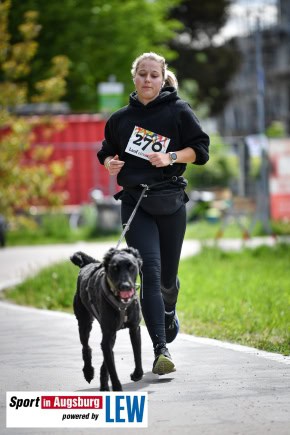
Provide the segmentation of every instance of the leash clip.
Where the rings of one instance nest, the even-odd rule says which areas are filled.
[[[140,184],[140,187],[141,185],[144,189],[146,186],[146,191],[151,189],[149,187],[147,184]]]
[[[147,192],[147,190],[150,190],[149,186],[146,184],[140,184],[140,186],[143,186],[141,187],[146,188],[145,192]],[[147,196],[147,194],[146,196],[144,192],[143,198],[144,196],[146,199]]]

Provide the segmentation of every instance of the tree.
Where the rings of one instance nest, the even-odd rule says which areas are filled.
[[[179,5],[172,10],[170,16],[183,24],[184,28],[179,31],[179,35],[172,40],[170,46],[179,54],[171,64],[177,72],[178,78],[181,83],[185,80],[195,80],[198,85],[198,90],[196,96],[199,102],[208,105],[210,115],[214,115],[220,112],[229,98],[229,95],[226,87],[228,82],[239,67],[239,56],[237,56],[237,49],[233,42],[217,46],[214,42],[214,38],[225,23],[227,18],[227,11],[231,1],[229,0],[207,0],[202,8],[199,2],[188,0],[183,0]]]
[[[25,79],[31,71],[31,64],[36,54],[38,46],[36,39],[40,30],[36,11],[27,11],[24,16],[23,21],[19,26],[19,32],[21,36],[17,42],[11,44],[11,35],[8,30],[9,13],[11,6],[11,0],[5,0],[0,3],[0,180],[0,213],[7,217],[11,220],[18,211],[27,211],[30,206],[39,204],[52,205],[60,203],[63,196],[53,191],[55,184],[61,180],[65,173],[65,163],[51,159],[52,147],[33,146],[33,129],[40,125],[45,125],[47,129],[51,129],[51,120],[39,118],[30,119],[16,115],[17,106],[31,101],[42,102],[56,101],[64,95],[66,87],[65,79],[68,73],[69,60],[63,56],[59,56],[52,59],[52,66],[46,77],[35,84],[35,93],[28,99],[28,85]]]
[[[16,29],[24,12],[32,8],[39,12],[39,21],[44,30],[39,37],[40,47],[35,57],[30,76],[30,85],[41,77],[48,68],[49,59],[59,53],[63,53],[70,58],[72,65],[68,79],[68,91],[66,98],[73,110],[88,110],[97,111],[98,105],[96,88],[99,82],[107,81],[109,75],[116,75],[116,80],[125,83],[126,93],[133,90],[132,81],[130,75],[131,64],[135,57],[145,51],[158,51],[169,59],[173,58],[174,52],[166,45],[167,41],[173,38],[176,30],[182,28],[178,20],[168,18],[169,10],[178,4],[180,0],[105,0],[67,0],[57,1],[27,0],[23,2],[16,0],[12,0],[13,7],[11,11],[11,31],[13,35],[13,41],[17,42],[18,36]]]

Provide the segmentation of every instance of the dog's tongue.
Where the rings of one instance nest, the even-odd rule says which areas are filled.
[[[119,292],[121,299],[127,299],[131,298],[134,294],[134,290],[133,288],[127,291],[124,290]]]

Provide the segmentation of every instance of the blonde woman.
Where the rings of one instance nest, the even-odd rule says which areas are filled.
[[[161,375],[173,372],[177,369],[166,345],[176,339],[179,329],[179,323],[176,311],[176,306],[179,289],[178,270],[182,245],[186,227],[186,203],[188,199],[184,190],[186,183],[182,175],[188,164],[203,165],[209,160],[209,137],[202,129],[198,120],[188,103],[180,99],[177,93],[177,80],[174,74],[168,70],[165,58],[155,53],[150,52],[140,55],[133,63],[131,73],[136,90],[130,95],[129,104],[112,114],[106,124],[102,149],[98,153],[99,163],[104,164],[111,176],[117,176],[117,182],[124,189],[114,197],[122,201],[121,211],[123,225],[127,222],[141,194],[144,184],[150,188],[142,200],[134,218],[126,235],[127,244],[139,250],[143,260],[140,297],[143,316],[154,348],[153,373]]]

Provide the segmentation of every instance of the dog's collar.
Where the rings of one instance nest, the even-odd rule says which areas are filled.
[[[104,273],[104,284],[102,287],[103,292],[105,297],[110,304],[116,309],[120,311],[124,311],[125,310],[130,306],[133,301],[137,299],[137,294],[135,293],[129,302],[125,303],[118,299],[118,292],[116,288],[111,281],[108,276]]]
[[[100,288],[101,288],[104,296],[108,303],[116,310],[120,313],[120,317],[119,324],[117,330],[123,328],[128,319],[127,314],[127,308],[131,305],[134,300],[137,304],[139,303],[138,298],[136,292],[128,303],[124,303],[116,297],[116,290],[113,285],[111,287],[108,281],[108,278],[104,270],[100,270],[100,277],[102,281]],[[100,314],[96,308],[91,297],[89,290],[89,283],[86,289],[88,294],[88,298],[92,313],[96,319],[100,322]],[[93,267],[89,277],[90,279],[96,271],[96,267]],[[97,269],[101,268],[99,266]]]
[[[136,292],[134,295],[128,303],[124,303],[117,298],[114,291],[114,286],[110,286],[108,278],[104,272],[103,279],[103,284],[101,287],[105,298],[112,307],[117,310],[120,314],[120,318],[119,323],[117,328],[118,330],[124,328],[126,323],[128,319],[127,313],[127,309],[130,307],[133,302],[138,304],[138,298]]]
[[[113,294],[114,294],[115,297],[118,297],[118,291],[111,279],[110,279],[108,275],[106,275],[106,279],[108,286]]]

